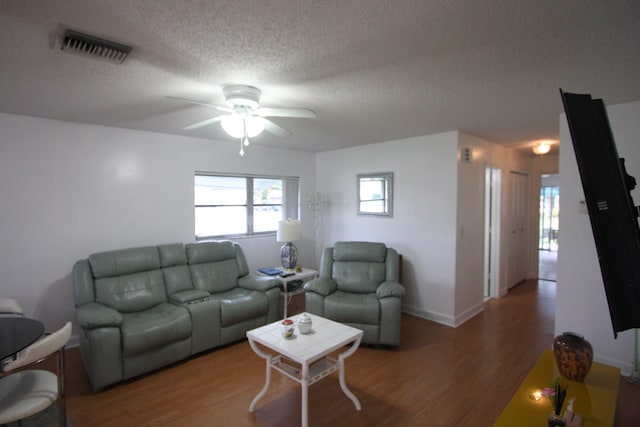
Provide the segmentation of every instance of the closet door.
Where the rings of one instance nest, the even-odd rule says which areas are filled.
[[[509,174],[509,200],[508,204],[509,208],[508,216],[510,233],[508,246],[509,250],[508,259],[508,275],[507,275],[509,287],[511,287],[526,279],[527,270],[526,265],[528,257],[527,234],[527,227],[528,205],[527,201],[528,185],[528,175],[517,171],[511,171]]]

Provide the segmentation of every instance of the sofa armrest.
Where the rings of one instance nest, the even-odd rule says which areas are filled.
[[[397,297],[402,298],[405,294],[405,289],[400,283],[396,282],[389,281],[385,281],[380,284],[377,289],[376,292],[378,299],[390,297]]]
[[[246,275],[238,279],[238,285],[242,288],[264,292],[265,292],[273,288],[279,288],[280,282],[278,278],[268,276]]]
[[[210,296],[209,292],[202,290],[184,290],[171,294],[169,298],[170,302],[177,305],[188,304],[203,300]]]
[[[305,284],[304,287],[305,292],[313,292],[325,296],[329,295],[337,290],[337,284],[333,280],[326,278],[317,278],[310,281]]]
[[[83,329],[91,330],[103,327],[119,327],[122,322],[122,315],[116,310],[99,303],[88,303],[77,307],[76,314],[76,319],[79,326]]]

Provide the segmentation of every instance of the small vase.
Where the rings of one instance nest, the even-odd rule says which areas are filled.
[[[593,356],[593,350],[591,344],[580,335],[570,332],[565,332],[554,338],[553,349],[555,360],[561,375],[570,380],[582,382],[591,368]]]
[[[300,317],[298,321],[298,327],[300,331],[301,334],[308,334],[311,332],[312,324],[312,320],[310,316],[306,313],[303,313]]]
[[[548,418],[548,427],[555,427],[566,426],[567,424],[566,420],[564,417],[554,414],[556,413],[551,413]]]

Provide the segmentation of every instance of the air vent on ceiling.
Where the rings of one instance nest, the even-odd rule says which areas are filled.
[[[128,56],[132,49],[131,47],[122,44],[81,33],[71,30],[66,30],[64,34],[64,38],[61,46],[61,50],[65,50],[90,56],[97,57],[121,64]]]

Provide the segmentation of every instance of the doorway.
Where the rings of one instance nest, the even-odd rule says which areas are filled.
[[[542,174],[541,178],[540,197],[540,207],[538,241],[539,260],[538,271],[538,278],[542,280],[557,281],[557,265],[559,222],[560,197],[559,186],[559,175]]]

